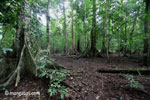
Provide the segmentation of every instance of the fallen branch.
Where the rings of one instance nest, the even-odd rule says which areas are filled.
[[[141,69],[137,68],[132,69],[134,68],[131,69],[130,67],[129,69],[125,68],[124,69],[122,68],[114,69],[116,68],[110,68],[108,69],[101,69],[97,70],[97,72],[102,73],[117,73],[130,74],[144,75],[149,75],[150,73],[150,68],[139,68]]]

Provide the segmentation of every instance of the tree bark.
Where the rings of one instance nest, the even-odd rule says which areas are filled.
[[[93,0],[93,10],[92,8],[93,14],[92,24],[91,37],[91,45],[90,54],[91,52],[90,56],[95,56],[96,54],[97,49],[96,48],[96,0]]]
[[[24,3],[24,9],[22,9],[21,10],[21,15],[19,20],[18,21],[19,25],[18,29],[16,33],[16,39],[15,43],[17,47],[16,46],[17,54],[18,54],[17,57],[16,65],[9,66],[13,69],[9,70],[6,69],[7,72],[11,72],[7,74],[9,75],[3,78],[5,79],[1,79],[0,77],[0,88],[3,87],[5,87],[12,84],[14,81],[14,80],[16,81],[15,86],[18,86],[18,84],[21,78],[23,78],[23,72],[25,76],[26,75],[29,74],[32,78],[32,76],[35,77],[39,76],[42,72],[41,65],[38,63],[43,63],[40,58],[43,56],[46,56],[44,51],[39,51],[38,45],[36,41],[29,32],[29,29],[30,17],[26,16],[26,15],[28,12],[29,14],[28,9],[25,9],[26,8],[29,8],[29,4],[27,0],[23,0]],[[45,67],[48,67],[43,69],[44,72],[47,72],[52,69],[49,67],[54,67],[58,69],[59,67],[60,69],[63,67],[61,67],[49,58],[48,57],[44,57],[46,61],[44,64],[46,63]],[[1,78],[1,74],[0,76]],[[22,24],[23,23],[25,24]]]
[[[78,37],[77,46],[77,50],[80,54],[81,51],[80,44],[80,33],[78,33]]]
[[[82,4],[84,5],[84,12],[83,25],[83,31],[85,36],[84,37],[84,48],[88,47],[87,46],[87,35],[86,28],[87,30],[86,25],[86,5],[84,1],[82,0]]]
[[[74,47],[75,43],[74,34],[74,9],[73,11],[74,8],[73,1],[70,3],[72,3],[72,7],[71,16],[71,35],[72,39],[71,48],[71,54],[74,54],[75,52],[75,47],[74,49],[75,45]]]
[[[0,87],[6,86],[10,85],[13,81],[14,80],[16,79],[16,83],[15,86],[17,86],[20,80],[20,73],[23,73],[24,71],[24,69],[29,69],[25,67],[25,63],[26,64],[24,61],[26,57],[25,53],[25,49],[27,48],[26,44],[27,44],[25,40],[27,35],[28,27],[30,21],[29,18],[28,18],[23,14],[26,13],[26,11],[25,7],[26,7],[30,6],[28,5],[26,0],[23,0],[24,4],[25,4],[23,8],[21,9],[22,13],[22,15],[19,16],[18,25],[17,31],[16,34],[15,46],[14,50],[16,54],[16,65],[13,66],[15,70],[10,70],[13,72],[8,75],[10,77],[7,77],[7,81],[6,79],[1,85],[0,83]],[[27,58],[28,60],[30,59],[28,58]],[[34,72],[33,70],[32,74]],[[31,61],[30,63],[32,63]],[[22,24],[23,23],[25,24]]]
[[[50,17],[49,12],[50,0],[48,0],[47,3],[46,17],[47,23],[47,30],[46,28],[47,36],[47,44],[48,56],[50,56]]]
[[[125,46],[124,47],[124,57],[128,56],[127,55],[127,24],[126,22],[124,29],[125,34],[124,35]]]
[[[106,36],[107,40],[106,43],[107,41],[106,45],[106,49],[107,61],[109,61],[109,26],[108,13],[108,0],[106,0],[106,7],[105,5],[106,9],[105,7],[106,13],[105,18],[106,16]]]
[[[150,1],[149,0],[145,0],[146,7],[145,10],[145,15],[146,13],[144,24],[144,32],[146,36],[145,35],[144,44],[144,52],[143,50],[144,54],[144,58],[143,61],[144,59],[144,64],[145,66],[149,66],[150,64],[150,53],[149,55],[150,47],[150,41],[149,43],[150,39],[148,35],[147,37],[147,34],[150,34],[150,26],[149,22],[150,24],[150,19],[147,17],[150,16]]]
[[[66,12],[64,2],[63,3],[63,9],[64,21],[64,27],[63,25],[64,29],[63,30],[65,42],[64,51],[65,54],[67,54],[68,50],[68,42],[67,35],[66,26],[67,28],[66,21]]]

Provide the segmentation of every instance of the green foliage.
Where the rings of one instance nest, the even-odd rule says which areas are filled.
[[[66,96],[67,96],[68,90],[68,88],[62,84],[64,79],[69,75],[69,71],[65,69],[60,69],[56,67],[58,66],[53,63],[54,62],[51,58],[50,60],[47,56],[43,56],[37,61],[38,63],[38,67],[39,65],[38,71],[39,69],[42,73],[38,76],[40,77],[44,77],[49,78],[50,82],[50,86],[48,90],[49,95],[51,96],[60,95],[62,99]],[[43,55],[44,53],[47,54],[47,50],[42,50],[40,54]]]
[[[126,1],[120,0],[116,0],[112,1],[109,1],[107,4],[103,1],[96,1],[96,7],[97,11],[96,13],[97,23],[96,27],[97,39],[96,47],[100,52],[102,48],[103,38],[105,43],[107,38],[111,38],[110,41],[109,51],[116,52],[119,48],[119,42],[121,47],[129,51],[130,49],[130,45],[132,45],[131,51],[136,51],[141,52],[143,49],[143,39],[148,36],[144,34],[144,29],[142,28],[143,24],[144,17],[149,18],[149,14],[146,15],[144,12],[145,7],[144,6],[143,0],[130,0]],[[52,53],[63,53],[64,51],[65,42],[64,38],[63,29],[64,20],[63,11],[63,4],[65,5],[66,23],[67,24],[66,28],[68,44],[68,50],[70,47],[71,41],[71,11],[72,3],[71,5],[72,0],[51,0],[50,5],[50,17],[51,21],[50,36],[50,41],[51,49]],[[24,8],[24,3],[20,0],[1,0],[0,7],[1,7],[0,12],[0,26],[3,26],[0,29],[0,38],[1,46],[9,49],[12,45],[15,38],[14,32],[16,34],[18,20],[20,15],[25,12],[20,11]],[[77,48],[77,42],[80,38],[81,49],[84,50],[86,46],[86,44],[90,44],[90,35],[92,24],[92,0],[76,0],[73,2],[74,16],[74,22],[75,44]],[[35,36],[38,41],[38,44],[44,48],[46,47],[46,30],[45,26],[41,22],[41,16],[45,16],[47,1],[45,0],[28,0],[30,6],[28,9],[30,13],[31,20],[29,29],[31,34]],[[109,28],[109,34],[107,37],[105,34],[106,20],[105,15],[107,11],[109,22],[108,24]],[[137,17],[135,28],[133,32],[132,38],[130,41],[130,35],[134,21],[135,17]],[[6,32],[6,35],[2,36],[5,32],[5,27],[9,27]],[[106,5],[107,5],[110,10],[106,11]],[[25,13],[25,15],[29,15]],[[138,12],[139,9],[139,14]],[[126,26],[126,31],[125,29]]]
[[[123,100],[121,96],[120,99],[121,100]]]
[[[1,41],[0,46],[3,48],[11,48],[12,45],[14,41],[14,35],[16,31],[16,29],[11,25],[8,25],[1,27],[0,31],[1,29],[0,36],[0,43]]]
[[[18,20],[18,14],[22,13],[20,11],[20,10],[23,6],[24,5],[22,1],[20,0],[14,0],[16,1],[12,0],[13,1],[7,0],[1,0],[0,7],[1,7],[0,12],[0,23],[4,23],[7,24],[5,23],[14,25],[18,24],[16,23]]]
[[[62,99],[66,96],[67,96],[68,90],[68,88],[62,85],[63,79],[66,78],[66,72],[68,71],[61,71],[53,69],[52,69],[47,72],[43,72],[45,71],[43,67],[43,71],[40,75],[40,77],[45,77],[43,76],[49,77],[50,81],[50,89],[49,87],[48,92],[50,96],[54,96],[58,94],[60,94],[60,95]]]
[[[7,87],[3,87],[1,88],[0,89],[0,93],[2,91],[3,92],[7,91]]]
[[[49,77],[51,81],[49,82],[51,82],[50,89],[48,91],[51,97],[52,96],[53,96],[59,93],[62,99],[66,96],[67,96],[68,90],[65,86],[62,85],[62,82],[63,80],[66,76],[64,72],[61,72],[57,70],[53,70],[51,74],[49,74]]]
[[[130,75],[124,75],[124,77],[128,80],[128,84],[131,88],[144,90],[144,86],[139,83],[139,82],[134,79],[134,76]]]

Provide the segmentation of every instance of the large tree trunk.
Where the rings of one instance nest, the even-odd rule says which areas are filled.
[[[18,60],[19,60],[22,48],[23,48],[24,42],[24,26],[22,24],[18,24],[17,29],[16,36],[15,45],[15,49],[14,49],[17,59]],[[23,19],[24,21],[24,16],[20,16],[20,20],[18,21],[23,22],[24,22]]]
[[[145,66],[149,66],[150,64],[150,57],[148,56],[150,56],[149,52],[150,54],[149,49],[150,51],[150,41],[149,43],[150,39],[149,36],[146,35],[144,41],[144,64]],[[150,20],[148,16],[150,15],[150,0],[145,0],[146,7],[145,10],[145,14],[146,14],[145,18],[144,27],[144,33],[146,34],[150,34],[150,23],[149,25],[150,21]]]
[[[87,46],[87,34],[86,21],[86,5],[84,1],[85,0],[82,0],[82,4],[84,7],[84,16],[82,20],[83,22],[83,26],[84,38],[84,48],[88,47]]]
[[[47,36],[47,44],[48,56],[50,56],[50,19],[49,10],[50,0],[48,0],[47,5],[46,20],[47,18],[47,30],[46,28]]]
[[[67,54],[68,50],[68,44],[67,33],[66,26],[67,28],[66,21],[66,12],[64,2],[63,3],[63,8],[64,20],[64,27],[63,25],[64,29],[63,30],[65,42],[64,53]]]
[[[71,49],[70,54],[74,54],[75,52],[75,46],[73,45],[75,45],[74,32],[74,5],[72,0],[71,4],[72,2],[71,7],[72,5],[71,18],[71,38],[72,36]]]
[[[95,56],[96,54],[97,49],[96,48],[96,0],[93,0],[93,15],[92,24],[91,37],[91,43],[90,56]]]
[[[88,47],[87,46],[87,36],[86,29],[85,18],[83,22],[83,26],[84,38],[84,48]]]
[[[106,49],[107,61],[109,61],[109,25],[108,12],[108,0],[106,0],[106,9],[105,7],[106,11],[106,16],[105,14],[106,20],[106,35],[107,39],[106,44]]]
[[[10,71],[9,75],[2,80],[0,80],[0,87],[4,87],[10,85],[15,79],[16,81],[15,87],[16,85],[17,87],[20,80],[20,74],[25,72],[25,70],[28,72],[34,73],[36,70],[35,66],[32,66],[34,62],[33,61],[32,56],[29,50],[29,47],[27,46],[28,38],[27,39],[28,35],[28,28],[30,20],[29,18],[24,15],[23,14],[26,13],[25,6],[27,7],[30,5],[28,5],[26,0],[23,1],[25,5],[23,9],[20,10],[22,11],[22,15],[20,15],[20,18],[18,22],[18,26],[16,34],[15,46],[14,50],[16,54],[16,65],[8,66],[10,67],[14,67],[10,69],[11,73]],[[25,64],[27,64],[27,62],[25,62],[26,60],[30,62],[30,64],[28,64],[31,67],[25,67]],[[31,69],[30,68],[34,70],[30,71],[29,70]],[[8,71],[7,69],[6,71]],[[23,23],[25,24],[22,24]]]
[[[15,43],[16,49],[15,48],[17,55],[17,59],[16,63],[12,62],[12,64],[7,67],[9,67],[9,71],[5,65],[4,70],[2,66],[1,68],[8,74],[2,73],[2,75],[0,70],[0,88],[2,87],[6,87],[9,85],[10,85],[15,82],[15,86],[18,86],[18,84],[21,78],[23,78],[23,76],[28,74],[29,75],[34,77],[38,77],[41,73],[46,72],[48,72],[53,69],[58,70],[64,69],[63,67],[55,63],[54,61],[47,57],[45,56],[47,55],[44,50],[39,51],[40,48],[39,48],[38,44],[34,38],[29,32],[29,29],[30,17],[26,17],[27,13],[29,13],[28,9],[25,9],[25,8],[29,8],[29,2],[28,4],[27,0],[23,0],[24,4],[24,9],[22,9],[21,8],[21,12],[22,10],[20,20],[18,21],[18,25],[19,25],[18,29],[16,33],[16,39]],[[41,63],[43,66],[43,62],[45,66],[41,68]],[[0,61],[0,65],[2,63],[1,59]],[[7,65],[7,63],[5,62],[3,63]],[[3,75],[3,74],[5,74],[4,78]],[[25,24],[22,24],[23,23]]]

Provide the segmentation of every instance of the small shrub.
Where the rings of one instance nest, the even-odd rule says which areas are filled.
[[[128,81],[128,85],[132,88],[144,90],[144,86],[137,81],[135,80],[133,75],[124,75],[124,76]]]
[[[36,59],[37,57],[36,61],[39,68],[36,70],[41,70],[39,71],[43,73],[40,73],[39,77],[45,77],[49,78],[50,82],[50,86],[48,90],[49,95],[51,96],[60,95],[60,97],[63,99],[66,95],[67,97],[68,92],[68,88],[62,84],[65,78],[69,75],[69,71],[65,69],[57,68],[56,69],[57,65],[55,67],[54,60],[49,58],[46,54],[47,54],[47,50],[41,50],[39,54],[37,54]]]
[[[42,71],[44,72],[40,74],[40,77],[44,77],[45,76],[49,78],[50,80],[50,88],[48,90],[49,95],[52,96],[59,94],[60,94],[61,98],[62,99],[67,96],[68,92],[68,88],[65,86],[61,84],[64,79],[66,78],[67,74],[65,74],[69,72],[66,70],[61,71],[57,70],[51,70],[50,72],[50,70],[47,72]]]

